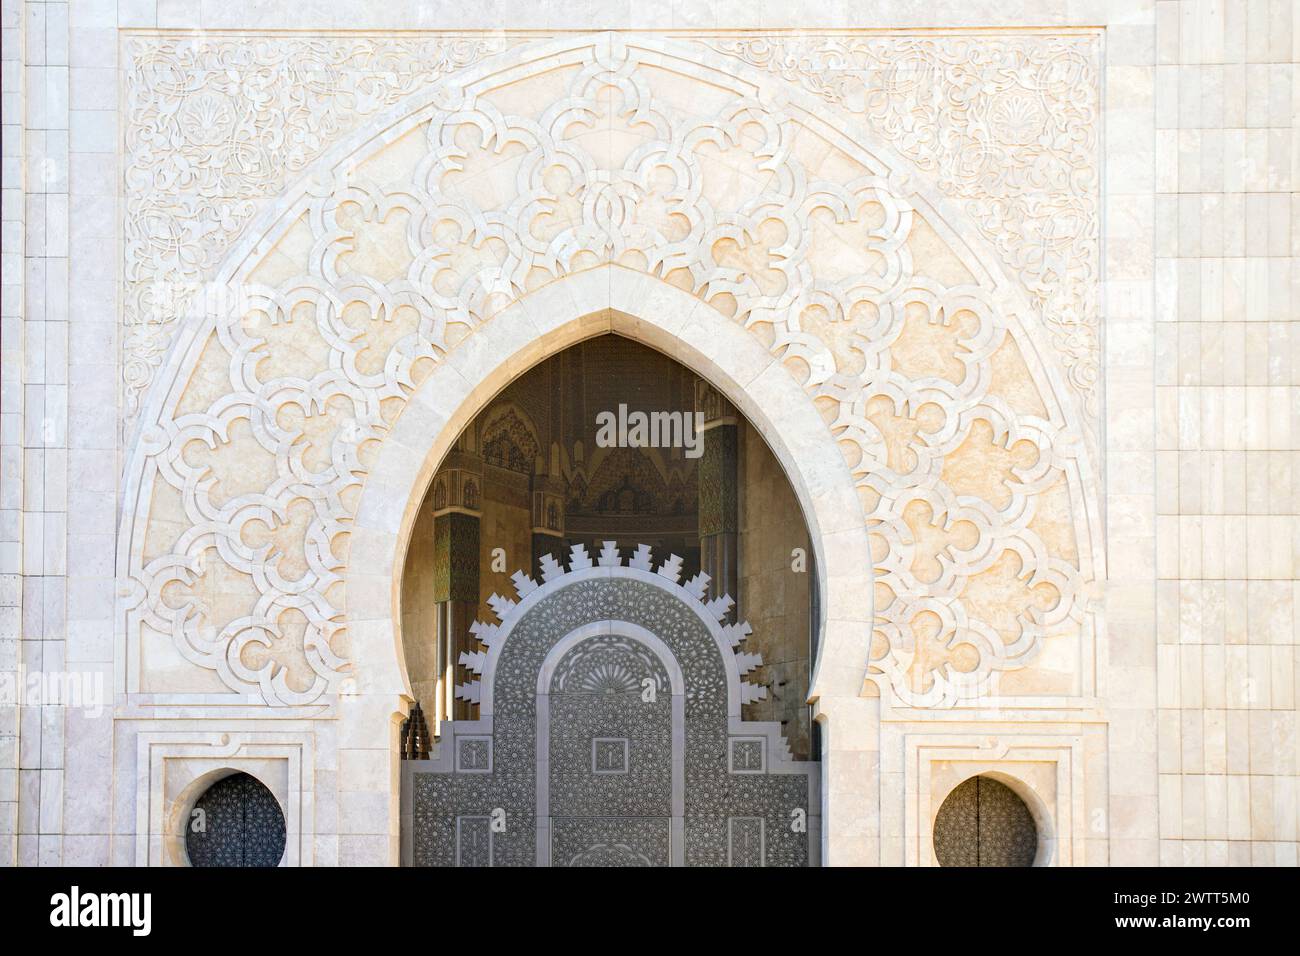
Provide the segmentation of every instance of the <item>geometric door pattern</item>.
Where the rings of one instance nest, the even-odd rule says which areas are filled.
[[[936,817],[933,836],[935,855],[940,865],[947,867],[1032,867],[1038,848],[1037,828],[1025,802],[1007,786],[989,777],[977,776],[959,784],[943,803]]]
[[[581,866],[664,866],[670,864],[674,813],[672,785],[674,770],[681,762],[680,748],[673,747],[675,722],[671,679],[655,652],[639,641],[611,633],[586,638],[564,654],[549,681],[548,792],[552,863]]]
[[[445,722],[434,759],[403,761],[403,810],[407,860],[417,866],[800,866],[818,863],[820,765],[792,760],[777,723],[741,720],[741,705],[762,698],[766,690],[740,679],[762,660],[738,648],[750,631],[746,623],[722,624],[732,599],[705,600],[707,574],[679,584],[680,558],[673,556],[653,568],[649,546],[640,545],[625,565],[615,542],[607,542],[595,562],[581,545],[573,546],[567,570],[551,557],[543,557],[541,585],[519,572],[514,576],[518,601],[495,597],[490,602],[501,623],[476,623],[473,632],[485,649],[464,655],[460,661],[480,678],[456,689],[460,698],[479,704],[479,719]]]
[[[191,866],[197,867],[277,867],[283,857],[286,844],[286,829],[284,816],[274,796],[260,781],[246,773],[234,773],[216,782],[199,797],[186,829],[186,848]]]

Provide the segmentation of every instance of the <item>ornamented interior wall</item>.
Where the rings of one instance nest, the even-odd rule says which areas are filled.
[[[748,424],[742,429],[738,513],[744,560],[739,576],[737,602],[740,613],[753,629],[745,649],[761,656],[764,663],[753,681],[769,686],[769,697],[751,704],[747,718],[782,722],[786,741],[797,759],[808,759],[815,749],[809,712],[799,692],[807,683],[809,648],[809,623],[814,610],[809,574],[816,575],[816,567],[807,568],[812,551],[798,499],[757,430]],[[801,549],[802,555],[792,555],[793,549]]]
[[[1296,30],[1282,0],[967,4],[936,22],[932,5],[893,2],[870,15],[821,3],[756,14],[746,5],[675,3],[663,12],[608,12],[594,25],[531,7],[434,11],[420,5],[24,1],[4,5],[3,373],[0,496],[0,675],[24,692],[0,705],[0,844],[7,862],[184,864],[183,819],[214,777],[233,769],[257,778],[285,812],[287,864],[391,863],[399,853],[397,730],[413,695],[404,647],[403,571],[429,481],[465,426],[524,370],[576,343],[611,330],[666,353],[711,383],[744,414],[781,467],[809,528],[822,622],[810,697],[823,734],[820,860],[834,864],[933,865],[935,821],[944,798],[976,774],[999,780],[1024,800],[1037,826],[1038,863],[1296,863],[1297,837],[1291,317],[1296,255]],[[103,706],[63,706],[50,691],[54,680]]]

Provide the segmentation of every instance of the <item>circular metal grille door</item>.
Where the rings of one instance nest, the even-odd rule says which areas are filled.
[[[260,781],[246,773],[235,773],[216,782],[197,800],[187,828],[186,847],[191,865],[198,867],[276,867],[283,857],[286,844],[286,829],[284,815],[275,797]]]
[[[1037,852],[1037,827],[1025,802],[1007,786],[989,777],[976,776],[960,784],[943,803],[936,817],[933,834],[935,855],[940,865],[947,867],[1023,867],[1032,865]]]

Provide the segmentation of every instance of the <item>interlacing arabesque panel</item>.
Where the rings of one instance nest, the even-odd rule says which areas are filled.
[[[211,269],[217,266],[230,238],[252,220],[262,199],[279,192],[341,135],[441,77],[511,45],[505,37],[394,37],[381,43],[358,37],[231,37],[188,33],[180,36],[128,38],[125,48],[132,65],[125,73],[125,209],[126,293],[123,304],[123,403],[127,418],[132,420],[168,348],[178,319],[194,306]]]
[[[440,85],[421,107],[315,179],[233,285],[241,299],[193,347],[172,399],[142,424],[143,482],[154,489],[131,562],[133,620],[170,639],[187,660],[218,672],[226,685],[280,704],[313,700],[347,675],[342,592],[349,524],[374,451],[423,376],[503,307],[556,278],[608,263],[647,273],[688,291],[756,335],[802,384],[845,454],[875,543],[877,590],[872,669],[903,703],[937,707],[997,691],[998,677],[1032,662],[1050,636],[1079,634],[1090,567],[1081,426],[1063,377],[1034,343],[1031,316],[924,204],[898,158],[882,160],[846,135],[852,126],[781,82],[697,48],[605,36],[573,40],[531,60],[513,51],[512,65],[486,82]]]
[[[707,41],[713,48],[772,73],[851,113],[914,165],[963,210],[1025,290],[1048,331],[1070,385],[1084,404],[1083,427],[1095,450],[1101,398],[1099,337],[1100,221],[1100,126],[1099,37],[1091,33],[1056,35],[1015,33],[883,35],[720,37]]]

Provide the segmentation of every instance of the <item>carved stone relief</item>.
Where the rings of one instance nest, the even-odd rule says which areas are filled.
[[[409,94],[485,56],[506,49],[512,42],[500,37],[245,37],[208,34],[128,38],[125,51],[126,187],[123,399],[128,420],[133,418],[180,321],[194,310],[205,309],[203,287],[217,261],[258,210],[258,202],[279,192],[339,137]]]
[[[1083,34],[1058,36],[826,36],[700,37],[696,41],[781,77],[860,117],[960,202],[1028,288],[1086,405],[1086,427],[1098,418],[1099,136],[1099,38]],[[171,334],[209,270],[249,220],[258,201],[276,193],[339,135],[408,94],[479,59],[525,41],[522,37],[347,38],[221,37],[208,34],[200,38],[132,37],[126,85],[128,184],[133,187],[127,211],[127,301],[124,375],[128,415],[133,416]]]
[[[945,706],[1003,691],[1067,694],[1078,688],[1077,651],[1042,656],[1045,642],[1080,640],[1099,550],[1083,412],[1037,333],[1040,317],[953,229],[924,186],[925,162],[871,151],[878,137],[804,90],[694,43],[606,35],[543,42],[490,80],[466,66],[452,83],[409,97],[409,109],[282,199],[274,222],[227,267],[232,306],[188,324],[140,432],[127,480],[140,496],[127,507],[128,642],[167,638],[180,658],[217,673],[224,686],[278,704],[309,702],[347,675],[342,585],[352,510],[368,464],[418,381],[505,306],[554,280],[607,262],[651,274],[690,293],[747,329],[771,350],[819,408],[853,476],[877,547],[873,677],[908,706]],[[1084,48],[1055,53],[1051,37],[1025,37],[1016,48],[967,38],[969,69],[946,68],[981,111],[1012,129],[1013,106],[986,107],[972,75],[1061,95]],[[233,214],[190,243],[162,243],[201,273],[244,219]],[[1086,281],[1086,267],[1061,263],[1049,298]],[[989,198],[989,209],[1038,209],[1024,184],[1013,203]],[[153,269],[139,242],[128,245],[128,270]],[[196,103],[179,87],[160,96],[172,112]],[[259,63],[287,53],[253,43],[244,54]],[[135,60],[151,64],[159,40],[140,38]],[[210,76],[171,52],[172,70]],[[1031,664],[1040,668],[1020,686],[1009,677]],[[1017,57],[1029,57],[1020,79],[1007,78]],[[1085,296],[1069,294],[1080,317],[1091,309]],[[133,164],[162,173],[133,146]]]
[[[996,36],[807,36],[715,39],[707,42],[715,49],[773,73],[858,116],[895,149],[910,159],[970,215],[984,237],[995,246],[1011,273],[1023,281],[1085,407],[1084,421],[1095,444],[1100,398],[1098,281],[1100,276],[1099,157],[1100,76],[1097,34]]]

